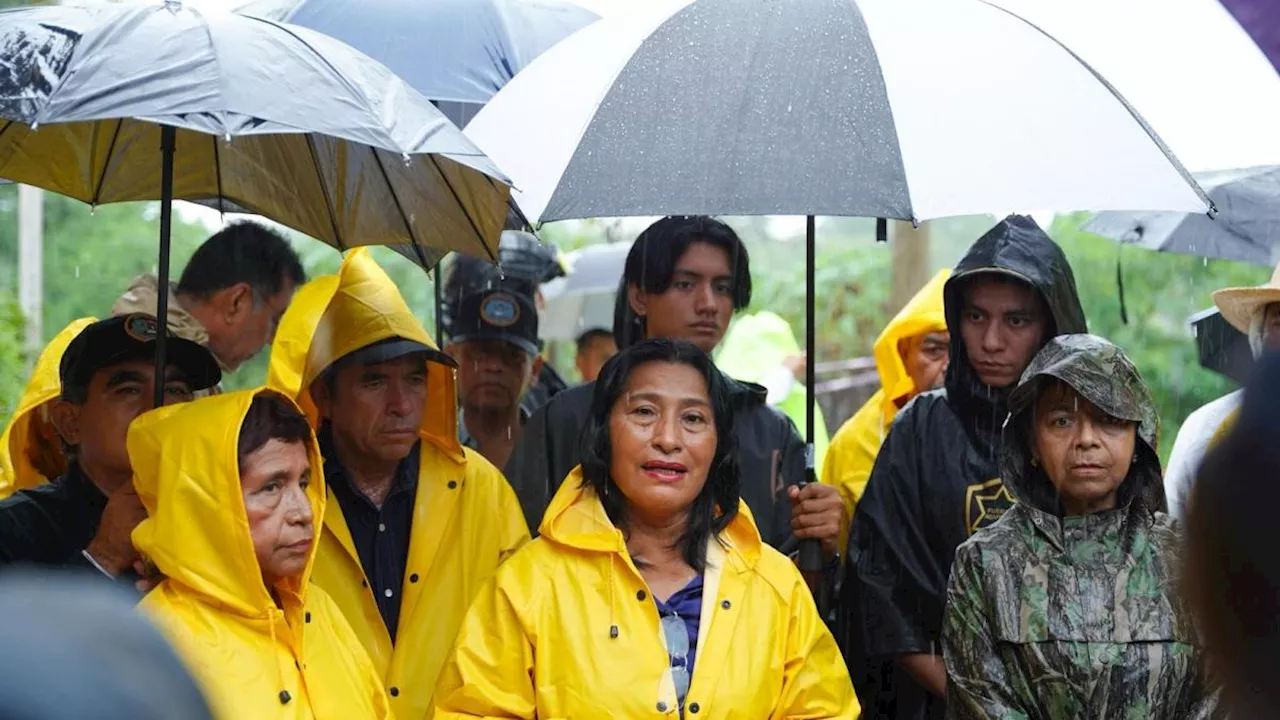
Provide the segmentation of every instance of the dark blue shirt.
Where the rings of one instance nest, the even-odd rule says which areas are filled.
[[[689,638],[689,650],[686,658],[689,677],[692,678],[700,623],[700,616],[704,583],[703,576],[699,574],[691,580],[689,584],[674,593],[665,601],[654,598],[660,615],[677,615],[684,622]],[[677,658],[670,657],[673,667],[678,664]]]
[[[325,425],[318,437],[325,461],[324,472],[326,481],[341,510],[352,537],[364,574],[393,643],[396,637],[401,601],[401,596],[412,528],[413,512],[420,462],[420,443],[414,445],[410,454],[399,463],[392,488],[379,508],[361,491],[353,485],[337,458],[330,429]]]

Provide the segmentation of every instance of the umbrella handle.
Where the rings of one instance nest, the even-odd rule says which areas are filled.
[[[153,407],[161,407],[164,403],[166,356],[166,341],[168,334],[168,311],[171,227],[174,158],[176,147],[176,127],[161,125],[161,153],[162,157],[161,180],[160,242],[157,273],[158,277],[154,390]]]

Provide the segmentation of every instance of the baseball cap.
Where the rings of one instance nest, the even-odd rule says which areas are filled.
[[[64,395],[68,390],[86,392],[94,374],[101,369],[123,362],[138,359],[154,359],[157,334],[157,323],[154,316],[138,313],[107,318],[89,325],[70,342],[61,359],[59,375]],[[221,379],[221,370],[211,353],[199,344],[176,336],[171,331],[167,334],[165,351],[167,364],[177,368],[190,381],[194,392],[215,386]]]
[[[427,356],[427,360],[457,368],[456,361],[445,353],[420,342],[396,336],[372,343],[349,353],[330,367],[353,362],[366,365],[384,363],[407,355],[419,353]]]
[[[455,320],[452,340],[459,342],[478,340],[501,340],[512,344],[535,356],[539,353],[537,312],[532,301],[528,296],[503,289],[498,289],[467,295],[461,300]]]

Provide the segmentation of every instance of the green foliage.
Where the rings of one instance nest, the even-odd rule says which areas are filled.
[[[5,293],[0,296],[0,417],[7,419],[16,406],[26,385],[25,360],[23,349],[24,325],[23,316],[15,296],[10,293]]]

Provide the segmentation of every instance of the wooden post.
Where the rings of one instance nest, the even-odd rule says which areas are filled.
[[[895,314],[911,300],[915,293],[927,283],[931,276],[930,256],[931,252],[928,223],[921,223],[920,228],[913,228],[910,222],[902,221],[893,221],[890,242],[892,256],[892,278],[890,315]]]
[[[43,261],[43,193],[42,189],[20,184],[18,192],[18,225],[19,305],[24,318],[25,336],[25,352],[27,359],[27,368],[29,373],[41,349],[42,331]]]

